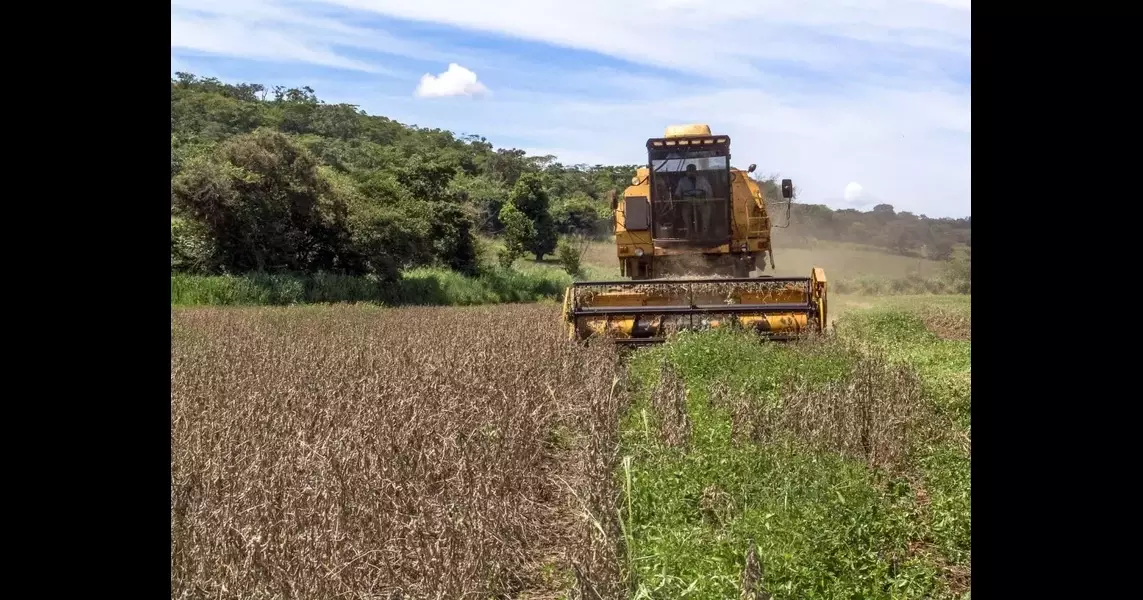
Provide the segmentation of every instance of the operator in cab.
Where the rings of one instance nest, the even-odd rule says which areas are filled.
[[[692,163],[686,166],[686,176],[680,179],[676,187],[675,192],[675,196],[693,196],[692,192],[698,191],[703,193],[703,197],[710,198],[713,194],[712,188],[708,180],[703,176],[698,175],[696,165]]]
[[[698,210],[694,212],[697,222],[694,229],[695,233],[702,234],[706,232],[706,228],[710,225],[711,207],[710,201],[712,200],[713,192],[712,186],[706,178],[698,174],[696,165],[692,163],[686,166],[686,175],[678,181],[675,191],[675,196],[691,201]]]

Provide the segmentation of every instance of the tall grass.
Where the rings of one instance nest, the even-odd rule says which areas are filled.
[[[255,274],[236,276],[204,276],[177,274],[171,275],[171,303],[176,306],[245,305],[282,305],[328,303],[372,303],[388,305],[472,305],[535,301],[547,298],[558,298],[571,280],[566,274],[555,272],[522,272],[488,267],[478,277],[468,277],[446,269],[420,268],[404,272],[400,280],[389,284],[369,276],[351,276],[328,274]]]

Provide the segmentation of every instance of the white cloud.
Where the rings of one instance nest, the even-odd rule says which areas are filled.
[[[863,188],[859,182],[851,182],[846,185],[844,192],[844,199],[848,202],[853,202],[858,201],[861,197],[863,192]]]
[[[447,70],[439,75],[435,76],[428,74],[423,75],[415,91],[416,96],[421,97],[478,96],[489,94],[489,90],[478,79],[475,73],[455,63],[450,63]]]

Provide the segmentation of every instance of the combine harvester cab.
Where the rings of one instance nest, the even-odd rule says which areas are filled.
[[[615,240],[621,275],[630,277],[630,281],[577,282],[565,291],[563,312],[570,338],[581,341],[600,336],[626,344],[659,343],[675,331],[739,326],[779,341],[826,329],[826,280],[823,268],[813,267],[809,277],[749,276],[752,270],[765,271],[767,255],[774,268],[770,217],[761,187],[749,177],[756,165],[744,170],[731,168],[729,136],[713,135],[706,124],[668,126],[664,137],[647,139],[648,164],[637,170],[621,201],[611,200],[615,215]],[[793,201],[793,183],[787,178],[781,182],[781,194],[788,203]]]

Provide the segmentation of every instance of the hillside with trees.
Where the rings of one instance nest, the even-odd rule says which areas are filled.
[[[560,235],[577,234],[603,238],[610,234],[611,209],[606,196],[612,188],[621,195],[637,165],[564,165],[553,156],[531,156],[516,148],[496,148],[483,137],[405,125],[382,116],[368,115],[353,105],[323,103],[311,88],[284,88],[245,83],[232,84],[179,72],[171,81],[171,272],[190,274],[321,273],[374,276],[390,282],[411,268],[434,266],[473,276],[491,265],[480,265],[480,238],[499,237],[505,241],[500,263],[508,265],[519,256],[538,258],[554,253]],[[881,205],[866,213],[797,203],[770,207],[777,226],[777,241],[799,246],[819,241],[850,242],[876,246],[895,253],[948,260],[957,246],[971,246],[970,219],[931,219]],[[782,200],[774,179],[760,180],[769,198]]]

